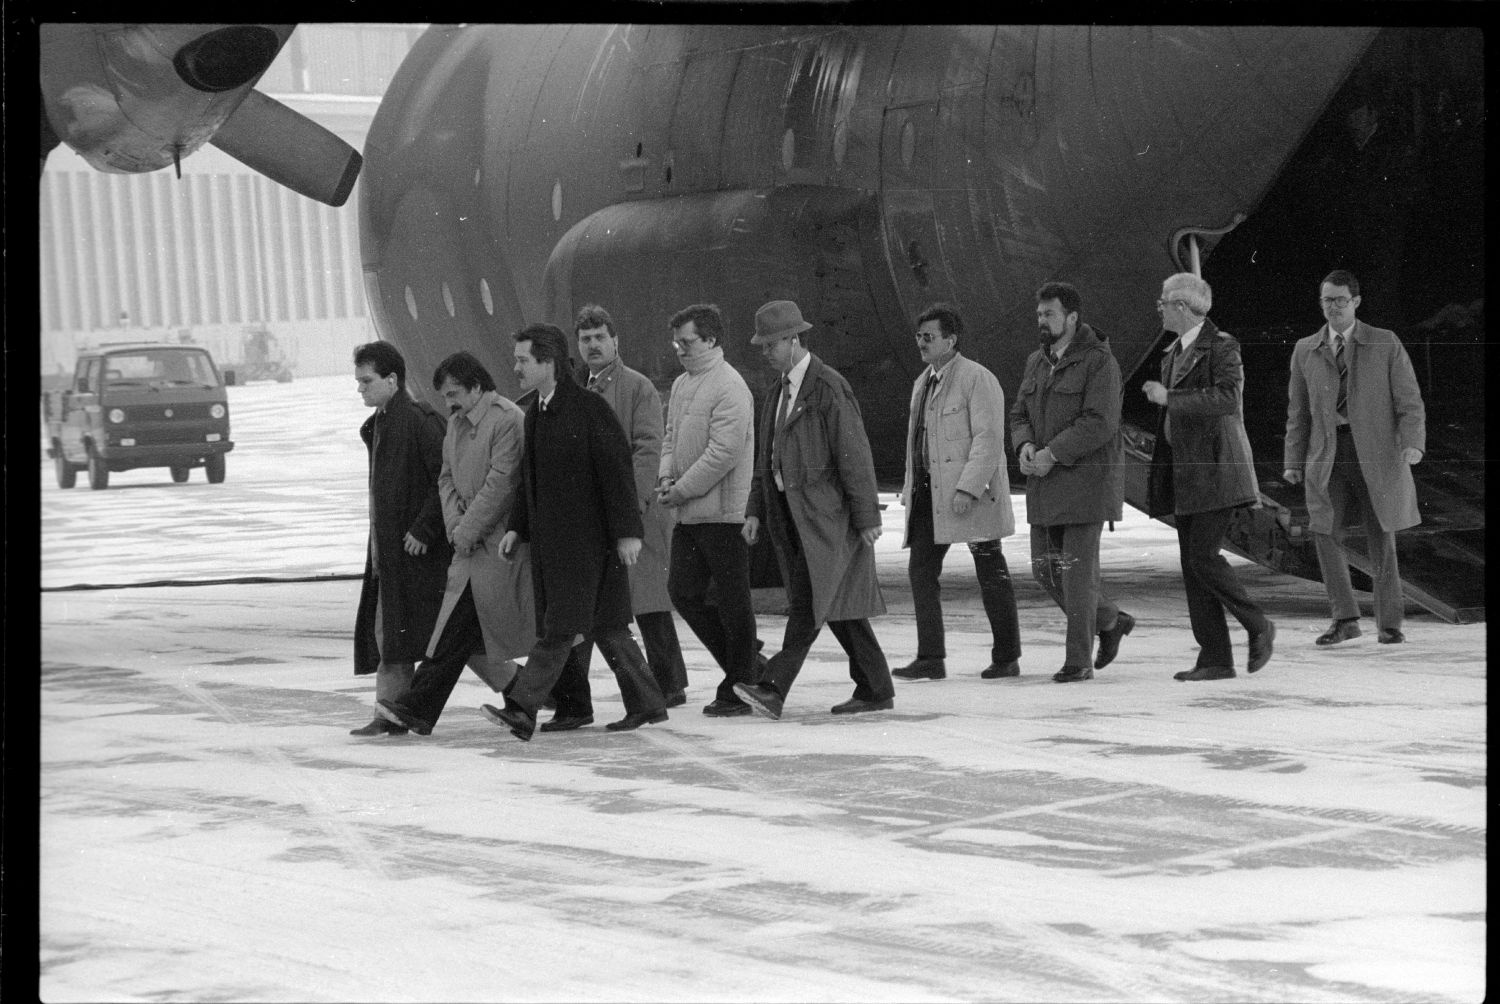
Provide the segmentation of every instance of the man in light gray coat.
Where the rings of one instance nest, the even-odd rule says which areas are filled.
[[[999,539],[1015,532],[1004,451],[1005,431],[1005,398],[996,377],[982,365],[961,355],[957,347],[965,326],[957,308],[941,303],[928,306],[916,319],[916,344],[926,366],[914,382],[909,419],[903,501],[907,515],[905,545],[910,549],[908,575],[912,590],[919,639],[915,661],[892,671],[893,676],[908,680],[945,678],[945,637],[938,581],[951,543],[966,543],[973,559],[983,604],[992,632],[991,664],[979,674],[986,679],[1019,676],[1020,639],[1014,589]]]
[[[1395,545],[1395,532],[1420,523],[1414,480],[1410,469],[1425,454],[1425,409],[1409,356],[1394,332],[1356,320],[1361,288],[1355,275],[1343,269],[1330,273],[1321,283],[1320,304],[1327,323],[1316,333],[1300,340],[1292,351],[1283,476],[1290,484],[1304,483],[1309,522],[1334,621],[1315,643],[1328,646],[1359,636],[1359,612],[1342,546],[1350,506],[1356,506],[1365,532],[1373,582],[1379,643],[1402,643],[1404,606]]]
[[[444,439],[438,486],[447,538],[454,545],[443,602],[427,650],[427,661],[416,671],[410,690],[403,696],[378,700],[376,709],[385,720],[423,736],[431,733],[466,663],[495,691],[502,692],[517,672],[514,659],[528,652],[535,640],[535,619],[530,565],[523,550],[513,562],[502,559],[498,546],[519,485],[524,416],[520,408],[497,392],[492,377],[474,355],[460,351],[441,361],[432,382],[448,404],[450,416]]]
[[[749,548],[741,534],[750,489],[754,457],[754,416],[752,395],[740,374],[724,359],[722,314],[714,304],[695,304],[677,312],[669,321],[676,353],[685,371],[673,382],[658,474],[658,493],[662,504],[675,513],[668,589],[675,607],[724,672],[714,700],[703,707],[705,716],[726,717],[750,714],[752,709],[732,690],[735,683],[753,684],[756,676],[756,629],[749,584]],[[716,602],[708,602],[711,588]]]

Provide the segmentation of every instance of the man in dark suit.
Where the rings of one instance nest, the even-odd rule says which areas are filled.
[[[661,397],[649,378],[622,362],[611,315],[600,305],[589,304],[579,309],[573,324],[579,352],[586,367],[578,375],[586,389],[601,396],[610,405],[630,441],[635,487],[644,528],[641,556],[629,570],[632,608],[649,667],[670,708],[686,703],[687,675],[674,622],[667,584],[670,556],[671,515],[658,501],[655,488],[662,448],[664,423]],[[592,723],[592,705],[588,671],[593,646],[579,665],[569,664],[552,695],[558,709],[552,720],[540,726],[542,731],[565,731]]]
[[[552,690],[570,660],[583,659],[587,640],[597,643],[619,684],[627,715],[606,727],[616,732],[667,720],[664,698],[628,628],[632,609],[627,568],[639,558],[643,528],[634,486],[629,444],[614,412],[603,399],[573,381],[565,334],[552,324],[533,324],[515,334],[515,371],[523,391],[537,392],[526,413],[520,496],[501,544],[502,556],[511,556],[520,542],[530,543],[538,640],[508,691],[505,709],[482,705],[485,716],[527,742],[535,730],[536,711]],[[574,712],[559,703],[558,716]]]
[[[1320,302],[1327,323],[1316,333],[1300,340],[1292,351],[1283,477],[1290,484],[1304,483],[1310,526],[1334,621],[1315,643],[1327,646],[1360,636],[1359,613],[1342,544],[1350,508],[1357,507],[1365,532],[1373,582],[1379,643],[1402,643],[1404,602],[1397,561],[1395,533],[1421,522],[1411,469],[1425,454],[1425,410],[1410,358],[1395,333],[1356,320],[1361,300],[1358,278],[1346,270],[1335,270],[1321,283]]]
[[[1236,676],[1225,611],[1233,614],[1249,634],[1248,673],[1259,671],[1271,657],[1275,626],[1251,600],[1219,549],[1236,508],[1259,505],[1259,490],[1242,412],[1243,374],[1239,344],[1207,317],[1213,301],[1210,285],[1194,273],[1177,273],[1164,281],[1158,307],[1165,330],[1178,334],[1161,366],[1161,381],[1147,381],[1142,388],[1149,400],[1161,408],[1149,475],[1148,516],[1174,516],[1191,625],[1200,650],[1194,668],[1174,674],[1178,681],[1218,680]]]
[[[734,691],[760,714],[777,720],[790,688],[823,624],[827,623],[850,659],[849,674],[856,684],[852,698],[830,709],[836,715],[892,709],[894,690],[888,664],[868,619],[885,611],[875,570],[873,548],[882,531],[871,452],[857,403],[846,380],[807,351],[802,342],[810,328],[793,301],[769,301],[756,312],[754,342],[781,377],[764,400],[755,468],[743,533],[747,542],[754,545],[761,523],[766,521],[786,585],[788,614],[783,644],[756,684],[734,683]]]

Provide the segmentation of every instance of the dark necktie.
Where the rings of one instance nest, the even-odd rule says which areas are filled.
[[[780,400],[776,421],[773,431],[772,444],[772,470],[780,471],[779,440],[788,415],[791,387],[789,377],[784,374],[781,379]]]
[[[918,406],[912,444],[914,463],[913,477],[919,479],[928,472],[928,457],[926,435],[926,412],[932,393],[939,379],[935,373],[930,375],[925,383]]]
[[[1347,419],[1347,407],[1348,387],[1347,366],[1344,352],[1345,342],[1344,336],[1335,334],[1335,359],[1339,374],[1339,388],[1336,406],[1336,410],[1339,416]]]
[[[598,391],[598,379],[597,375],[591,374],[588,379],[587,384],[587,389]]]

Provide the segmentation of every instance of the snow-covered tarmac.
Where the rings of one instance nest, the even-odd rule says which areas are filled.
[[[690,699],[666,723],[619,735],[601,728],[623,712],[602,659],[594,664],[598,726],[520,743],[477,713],[491,692],[466,675],[433,736],[361,741],[346,732],[370,719],[371,681],[352,676],[350,636],[359,583],[343,580],[44,592],[42,604],[39,996],[46,1001],[639,1000],[1476,1001],[1486,996],[1486,627],[1449,625],[1412,607],[1403,646],[1378,645],[1367,613],[1365,637],[1325,650],[1312,644],[1329,620],[1322,587],[1233,560],[1280,628],[1275,659],[1258,675],[1198,684],[1171,679],[1194,659],[1172,530],[1131,510],[1102,544],[1105,585],[1139,621],[1116,662],[1089,683],[1060,686],[1063,618],[1029,577],[1023,498],[1015,498],[1020,532],[1003,545],[1017,584],[1024,652],[1019,680],[981,681],[990,639],[967,554],[953,550],[945,577],[949,679],[898,685],[894,711],[843,718],[827,712],[851,691],[841,650],[825,631],[778,721],[703,717],[719,673],[681,620]],[[165,469],[114,474],[108,491],[58,490],[49,466],[40,467],[43,587],[358,573],[366,540],[365,462],[352,376],[230,388],[234,441],[225,485],[172,484]],[[915,654],[899,500],[886,494],[886,533],[876,549],[889,612],[873,624],[894,666]],[[758,596],[761,635],[774,652],[784,622],[770,592]]]

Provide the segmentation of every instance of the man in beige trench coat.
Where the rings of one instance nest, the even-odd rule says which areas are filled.
[[[1004,395],[996,377],[985,366],[963,356],[958,348],[965,329],[961,313],[950,304],[931,304],[915,318],[916,347],[926,365],[914,383],[909,416],[903,501],[907,515],[905,545],[909,548],[908,577],[912,590],[918,637],[916,658],[908,665],[893,670],[893,676],[907,680],[946,678],[946,649],[939,580],[945,556],[953,543],[965,543],[973,560],[982,602],[992,633],[991,662],[979,675],[987,679],[1019,676],[1020,638],[1013,584],[999,540],[1015,532],[1005,457],[1006,413]]]
[[[1425,411],[1412,363],[1394,332],[1371,326],[1355,318],[1361,300],[1358,279],[1341,269],[1330,273],[1321,283],[1320,304],[1327,323],[1317,333],[1299,340],[1291,356],[1283,478],[1291,484],[1304,483],[1310,526],[1334,621],[1316,644],[1331,645],[1359,636],[1359,607],[1353,593],[1342,545],[1350,506],[1356,506],[1365,531],[1373,581],[1379,643],[1401,643],[1404,606],[1395,546],[1395,532],[1420,523],[1414,480],[1410,469],[1425,454]]]
[[[514,561],[505,561],[498,549],[519,485],[524,415],[520,408],[497,392],[492,378],[473,354],[459,351],[440,362],[432,382],[448,403],[450,417],[442,448],[443,461],[438,484],[447,536],[454,547],[444,597],[423,665],[415,673],[410,691],[399,699],[377,701],[377,709],[388,721],[425,736],[436,723],[466,663],[497,693],[510,683],[517,669],[513,660],[529,651],[536,638],[531,570],[523,547]]]

